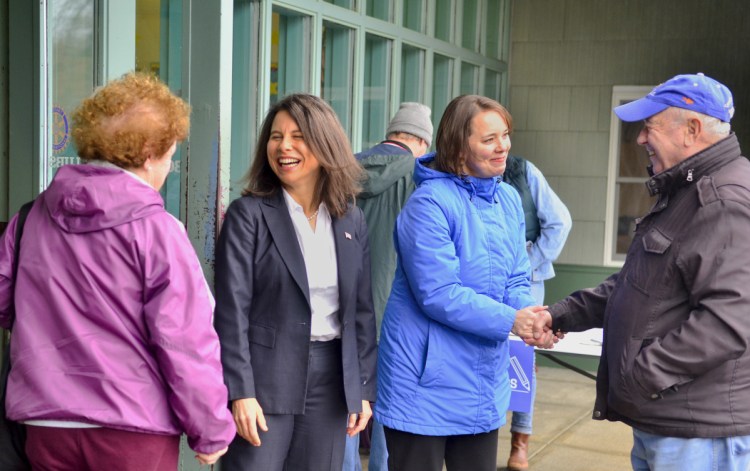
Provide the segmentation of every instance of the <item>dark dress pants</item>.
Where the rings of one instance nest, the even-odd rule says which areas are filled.
[[[388,471],[442,471],[444,461],[447,471],[497,471],[498,430],[472,435],[430,436],[407,433],[385,427],[386,444],[388,451]]]
[[[255,447],[237,435],[221,462],[221,470],[226,471],[342,471],[348,415],[343,388],[341,345],[339,339],[327,342],[311,342],[311,348],[306,400],[304,414],[265,414],[268,432],[260,432],[261,446]]]

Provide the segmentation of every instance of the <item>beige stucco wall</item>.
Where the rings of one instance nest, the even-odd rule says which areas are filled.
[[[750,1],[736,0],[516,0],[512,8],[509,108],[514,118],[513,152],[530,159],[540,168],[571,211],[575,223],[569,240],[558,262],[585,265],[602,265],[604,249],[609,137],[612,87],[616,85],[655,85],[679,73],[703,72],[723,82],[734,92],[737,111],[732,123],[746,154],[750,154]]]

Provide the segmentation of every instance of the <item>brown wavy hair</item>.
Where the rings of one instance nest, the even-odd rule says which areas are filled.
[[[270,138],[272,126],[275,116],[281,111],[286,111],[294,120],[302,133],[306,144],[320,163],[320,176],[315,186],[314,204],[324,202],[329,212],[335,217],[341,217],[346,213],[348,206],[360,191],[360,186],[364,173],[354,156],[347,136],[334,111],[323,99],[309,94],[298,93],[287,96],[272,107],[268,112],[262,124],[255,150],[253,161],[243,180],[245,183],[242,195],[269,196],[280,190],[281,182],[273,171],[268,161],[267,145]]]
[[[142,166],[150,152],[157,156],[163,155],[175,141],[180,142],[188,137],[190,106],[172,93],[166,85],[153,76],[139,73],[129,73],[98,89],[78,106],[72,117],[72,137],[81,160],[104,160],[123,168],[133,168]]]
[[[486,111],[495,111],[502,117],[511,133],[513,128],[512,117],[505,107],[493,99],[477,95],[463,95],[453,99],[448,105],[444,112],[437,131],[436,140],[436,147],[435,168],[439,171],[459,176],[465,173],[464,168],[466,157],[471,153],[468,140],[472,132],[471,125],[473,118],[480,113]]]

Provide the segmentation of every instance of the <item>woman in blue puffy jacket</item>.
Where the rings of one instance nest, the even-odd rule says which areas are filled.
[[[525,247],[524,217],[518,193],[501,179],[511,145],[512,117],[502,105],[486,97],[472,95],[456,97],[447,107],[437,133],[437,152],[417,159],[414,178],[418,187],[398,217],[394,236],[398,259],[397,273],[384,316],[379,350],[378,395],[374,416],[385,426],[390,470],[441,470],[444,462],[448,470],[495,471],[499,427],[503,425],[510,398],[508,337],[511,332],[529,338],[533,321],[539,310],[529,292],[529,264]]]

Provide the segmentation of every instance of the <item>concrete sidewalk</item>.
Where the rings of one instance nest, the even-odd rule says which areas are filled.
[[[614,471],[631,469],[629,456],[632,443],[631,428],[619,422],[595,421],[591,419],[595,396],[595,384],[593,380],[568,369],[540,365],[537,375],[538,384],[533,426],[534,432],[530,441],[530,470],[542,471]],[[498,453],[498,470],[505,470],[510,448],[510,413],[507,424],[501,428]]]
[[[632,444],[631,428],[621,423],[591,420],[595,394],[594,380],[562,367],[540,366],[537,375],[538,386],[534,416],[534,432],[530,441],[530,470],[539,471],[615,471],[631,469],[629,455]],[[510,413],[507,424],[500,429],[497,461],[499,470],[506,470],[506,464],[510,449]],[[362,456],[363,470],[367,470],[367,456]]]

